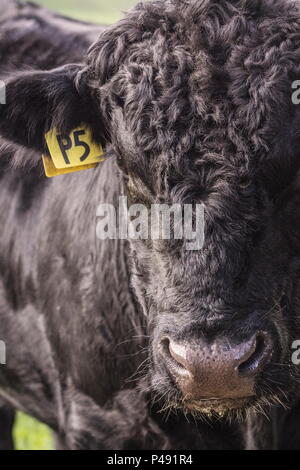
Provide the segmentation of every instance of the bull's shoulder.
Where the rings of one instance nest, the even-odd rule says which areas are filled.
[[[0,70],[4,72],[27,67],[33,68],[48,69],[70,62],[81,62],[90,44],[94,42],[103,30],[104,26],[74,20],[50,11],[45,8],[30,2],[0,0],[0,55],[1,59]]]

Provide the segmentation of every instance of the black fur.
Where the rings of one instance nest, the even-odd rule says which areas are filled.
[[[13,53],[7,61],[7,105],[0,107],[0,132],[3,137],[1,172],[0,338],[8,344],[7,365],[0,368],[0,394],[7,402],[32,414],[52,427],[67,449],[185,449],[300,448],[300,433],[296,425],[299,413],[299,367],[291,364],[292,342],[300,337],[299,310],[299,177],[300,111],[291,101],[293,80],[299,79],[299,32],[300,18],[299,3],[282,0],[175,0],[141,3],[120,22],[102,32],[84,60],[84,44],[64,48],[65,34],[58,30],[54,41],[61,39],[62,51],[55,50],[49,30],[32,29],[49,42],[45,50],[58,59],[24,62],[35,70],[19,72],[14,64]],[[244,408],[229,412],[222,418],[198,414],[189,422],[185,420],[186,406],[175,384],[171,381],[156,350],[162,335],[195,340],[201,335],[210,338],[220,334],[238,342],[261,329],[269,332],[275,345],[272,360],[256,381],[256,397]],[[150,204],[154,202],[205,203],[206,218],[205,247],[199,252],[186,252],[181,243],[101,241],[95,240],[95,216],[98,203],[117,203],[124,189],[132,201]],[[95,140],[102,142],[111,158],[91,172],[74,174],[47,182],[41,174],[40,153],[45,147],[43,135],[52,125],[65,132],[83,120],[90,124]],[[7,17],[0,28],[12,31],[0,49],[15,45],[20,31],[17,18]]]
[[[0,401],[0,451],[7,450],[13,450],[14,446],[12,434],[15,417],[15,410],[11,407],[4,404]]]

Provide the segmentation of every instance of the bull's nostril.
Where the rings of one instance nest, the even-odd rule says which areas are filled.
[[[160,343],[161,351],[165,356],[169,356],[170,354],[169,348],[170,342],[169,338],[165,337],[167,338],[163,338]]]
[[[166,336],[161,339],[159,346],[160,354],[163,361],[162,366],[182,393],[185,400],[199,400],[205,398],[228,398],[232,399],[250,397],[254,395],[255,377],[263,368],[271,356],[273,343],[267,332],[260,331],[247,341],[236,344],[230,342],[227,338],[217,337],[215,341],[207,342],[201,338],[196,342],[182,341],[178,342]]]
[[[176,368],[177,372],[182,374],[187,372],[188,364],[186,358],[186,349],[183,345],[177,344],[173,342],[167,337],[161,341],[161,350],[168,364]]]
[[[249,377],[259,372],[266,363],[269,358],[271,354],[271,344],[269,339],[267,335],[263,333],[259,333],[256,337],[252,354],[243,362],[238,366],[238,372],[241,377]]]

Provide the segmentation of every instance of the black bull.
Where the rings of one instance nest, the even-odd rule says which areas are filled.
[[[292,361],[293,343],[300,338],[299,309],[299,165],[300,115],[295,92],[300,74],[300,10],[288,1],[172,1],[141,4],[117,24],[107,29],[69,20],[29,4],[1,1],[2,21],[0,25],[1,74],[6,84],[6,103],[0,106],[0,177],[1,181],[0,238],[0,340],[6,342],[6,365],[0,365],[0,448],[10,448],[13,409],[21,409],[52,427],[64,449],[188,449],[299,448],[299,366]],[[180,240],[133,241],[96,239],[95,219],[99,203],[117,204],[120,195],[126,193],[129,203],[204,203],[206,218],[205,244],[202,250],[188,253]],[[45,134],[54,127],[64,136],[83,123],[91,129],[94,139],[111,157],[94,169],[46,180],[40,157],[46,151]]]

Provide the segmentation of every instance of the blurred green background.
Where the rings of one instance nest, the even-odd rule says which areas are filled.
[[[75,17],[82,20],[83,20],[108,24],[113,22],[120,18],[121,14],[129,8],[138,2],[138,0],[113,0],[109,1],[105,0],[36,0],[36,2],[54,10],[58,11],[66,15]]]
[[[60,13],[86,21],[96,22],[106,24],[112,23],[122,16],[122,13],[135,4],[138,0],[112,0],[108,2],[107,0],[36,0],[36,2]],[[31,418],[21,413],[18,413],[16,423],[14,429],[14,437],[17,450],[49,450],[53,449],[53,442],[51,432],[43,425],[37,422]]]

